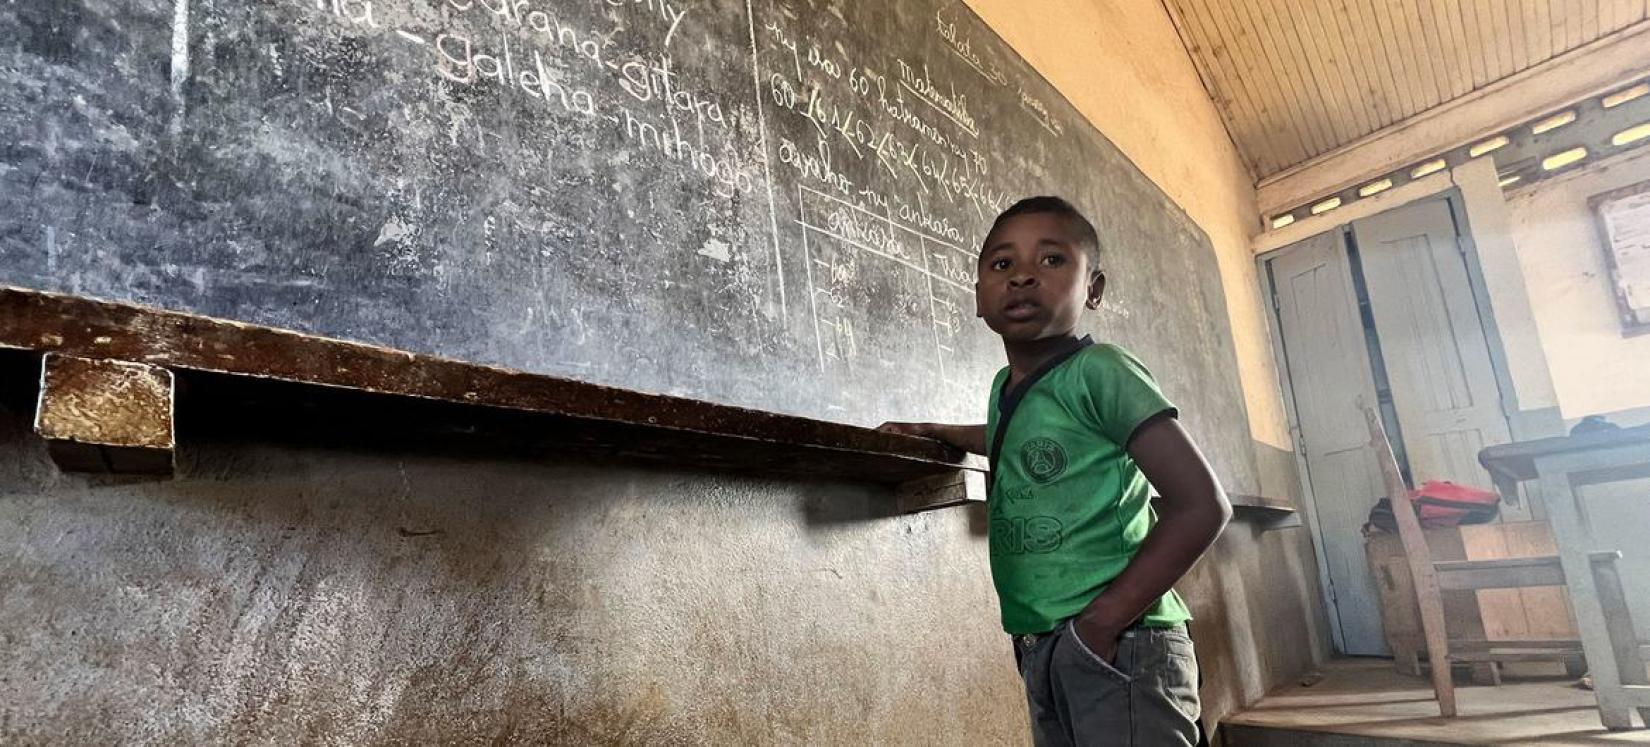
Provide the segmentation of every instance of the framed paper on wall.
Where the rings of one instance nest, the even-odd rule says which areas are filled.
[[[1610,280],[1616,299],[1624,335],[1650,334],[1650,181],[1646,181],[1593,196],[1589,201],[1598,223]]]

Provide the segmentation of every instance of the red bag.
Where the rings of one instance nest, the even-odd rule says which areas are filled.
[[[1448,481],[1427,481],[1411,493],[1411,498],[1422,527],[1429,528],[1488,523],[1498,516],[1500,497],[1497,493],[1459,485]]]
[[[1423,529],[1487,523],[1493,521],[1499,514],[1499,494],[1460,485],[1446,481],[1427,481],[1411,492],[1411,501]],[[1383,497],[1372,510],[1364,529],[1366,535],[1380,532],[1395,533],[1397,529],[1390,502]]]

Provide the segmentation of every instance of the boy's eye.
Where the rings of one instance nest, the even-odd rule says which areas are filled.
[[[1045,266],[1054,267],[1060,266],[1064,264],[1066,260],[1065,256],[1054,254],[1046,255],[1042,258],[1042,262]]]
[[[1004,258],[999,258],[992,261],[989,266],[991,269],[999,271],[1006,270],[1010,265],[1009,259]]]

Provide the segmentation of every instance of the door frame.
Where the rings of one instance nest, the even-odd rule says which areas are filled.
[[[1257,253],[1255,259],[1275,367],[1278,373],[1287,426],[1295,459],[1302,505],[1307,509],[1306,522],[1312,537],[1321,593],[1327,604],[1336,605],[1334,586],[1328,572],[1329,565],[1316,500],[1303,450],[1299,447],[1301,436],[1293,382],[1284,346],[1275,285],[1269,262],[1296,249],[1298,245],[1327,233],[1336,233],[1344,245],[1356,219],[1325,225],[1324,230],[1302,236],[1285,246]],[[1456,237],[1467,271],[1468,285],[1484,332],[1494,378],[1500,390],[1499,403],[1514,440],[1551,435],[1549,429],[1538,425],[1533,427],[1522,416],[1506,350],[1493,309],[1476,242],[1469,222],[1463,193],[1459,187],[1452,187],[1389,206],[1375,214],[1382,214],[1418,203],[1436,200],[1446,201],[1455,227]],[[1327,610],[1335,650],[1341,654],[1346,650],[1345,635],[1338,615]],[[1523,500],[1519,505],[1527,517],[1535,501]]]

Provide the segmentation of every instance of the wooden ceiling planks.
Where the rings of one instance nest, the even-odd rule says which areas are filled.
[[[1246,163],[1258,182],[1608,36],[1640,28],[1650,12],[1648,0],[1162,0]]]

